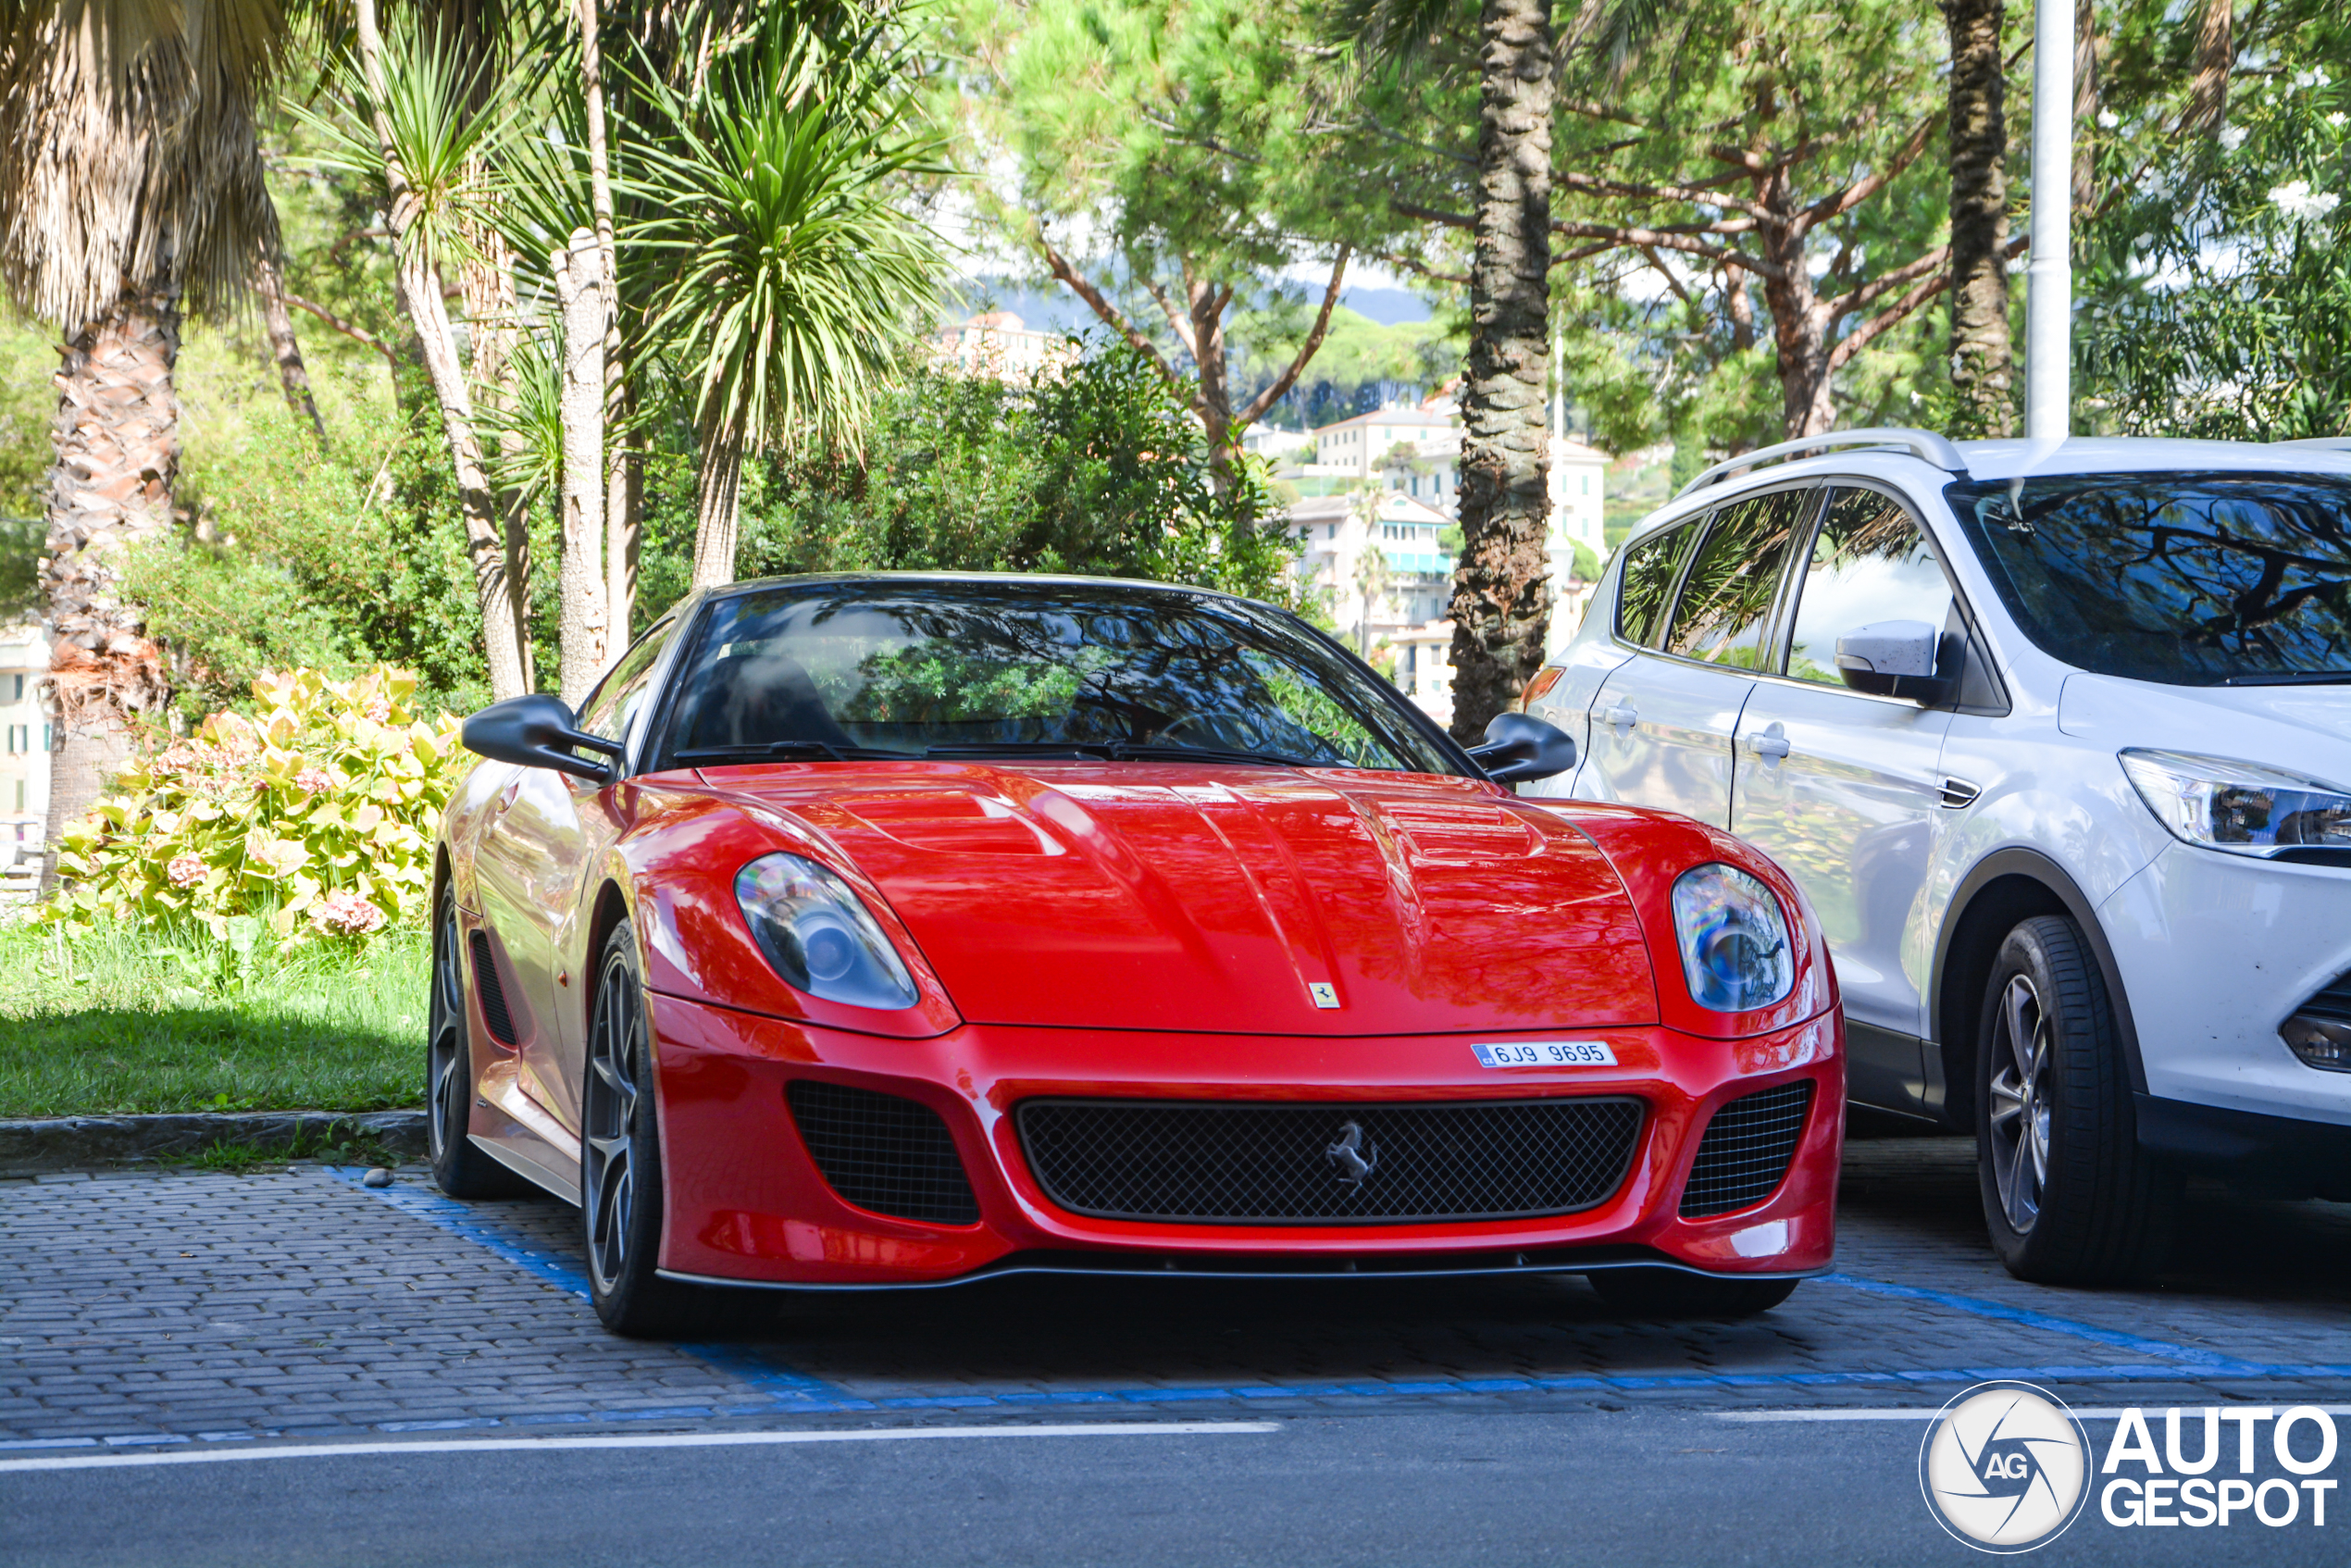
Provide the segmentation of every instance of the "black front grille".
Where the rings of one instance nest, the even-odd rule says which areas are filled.
[[[1644,1115],[1637,1099],[1595,1097],[1486,1103],[1396,1105],[1036,1100],[1019,1105],[1018,1128],[1029,1166],[1051,1201],[1071,1213],[1120,1219],[1258,1225],[1492,1219],[1561,1213],[1595,1206],[1617,1189],[1629,1164]]]
[[[1810,1079],[1787,1083],[1744,1096],[1723,1106],[1714,1115],[1699,1143],[1679,1211],[1685,1219],[1712,1216],[1748,1207],[1767,1198],[1784,1179],[1808,1115],[1814,1086]]]
[[[473,961],[476,986],[486,1025],[495,1039],[509,1047],[516,1045],[517,1037],[507,1005],[489,940],[483,931],[478,929],[470,933],[469,944]]]
[[[2351,972],[2337,977],[2307,999],[2294,1011],[2297,1014],[2343,1024],[2351,1024]]]
[[[948,1126],[936,1112],[916,1101],[872,1090],[815,1080],[793,1080],[786,1091],[795,1124],[825,1179],[844,1201],[876,1213],[936,1224],[970,1225],[980,1217],[975,1197]]]

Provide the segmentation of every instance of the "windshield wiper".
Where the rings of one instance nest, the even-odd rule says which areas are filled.
[[[823,740],[797,739],[760,744],[685,749],[673,753],[678,762],[690,765],[703,762],[775,760],[801,757],[815,757],[836,761],[889,757],[896,754],[860,748],[843,748]]]
[[[1120,741],[1094,742],[995,742],[931,745],[923,754],[927,759],[981,758],[1008,755],[1050,760],[1207,762],[1289,766],[1329,765],[1274,753]]]
[[[1173,745],[1119,742],[1106,748],[1115,760],[1168,761],[1200,761],[1303,767],[1329,765],[1269,752]]]
[[[2351,670],[2263,672],[2237,675],[2227,678],[2221,684],[2235,687],[2322,684],[2351,684]]]

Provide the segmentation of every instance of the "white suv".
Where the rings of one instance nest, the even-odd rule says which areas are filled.
[[[2351,442],[2264,445],[2133,440],[1952,442],[1924,432],[1877,429],[1766,449],[1710,470],[1637,528],[1607,570],[1576,637],[1530,687],[1525,707],[1577,740],[1579,765],[1527,791],[1668,808],[1724,826],[1779,859],[1814,903],[1833,949],[1848,1027],[1849,1096],[1857,1105],[1974,1131],[1986,1220],[2004,1263],[2024,1278],[2080,1282],[2129,1276],[2158,1261],[2181,1171],[2209,1166],[2339,1199],[2351,1197]]]

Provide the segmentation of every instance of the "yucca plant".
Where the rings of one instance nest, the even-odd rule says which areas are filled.
[[[824,27],[788,7],[766,12],[746,44],[713,64],[696,90],[640,80],[650,141],[636,151],[628,185],[651,217],[634,235],[659,276],[648,329],[693,390],[699,456],[694,585],[717,585],[733,579],[741,472],[747,458],[781,442],[856,442],[877,387],[935,300],[941,244],[911,207],[915,178],[944,171],[943,141],[920,120],[910,89],[913,60],[875,24],[840,11]]]
[[[174,375],[183,311],[227,300],[241,290],[255,255],[277,239],[255,134],[256,105],[280,63],[285,28],[280,0],[182,0],[171,5],[65,4],[63,0],[0,0],[0,280],[15,306],[57,331],[64,343],[41,586],[52,628],[54,702],[61,730],[53,776],[50,842],[56,842],[130,754],[133,720],[159,711],[170,692],[165,659],[115,585],[122,552],[168,527],[180,446]]]

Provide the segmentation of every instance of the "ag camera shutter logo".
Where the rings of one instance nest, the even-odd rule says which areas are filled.
[[[1949,1534],[1976,1549],[1996,1554],[2014,1554],[2037,1549],[2060,1536],[2082,1513],[2090,1491],[2090,1452],[2086,1432],[2062,1401],[2034,1385],[2001,1380],[1972,1387],[1947,1403],[1930,1425],[1920,1452],[1920,1481],[1929,1510]]]

